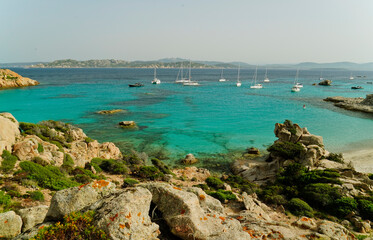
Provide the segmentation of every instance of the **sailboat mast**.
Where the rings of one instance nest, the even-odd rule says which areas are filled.
[[[185,78],[184,77],[183,72],[183,63],[181,63],[181,79]]]
[[[189,80],[191,80],[191,60],[190,60],[189,73]]]
[[[239,63],[238,70],[237,82],[241,81],[239,80],[240,76],[240,65]]]

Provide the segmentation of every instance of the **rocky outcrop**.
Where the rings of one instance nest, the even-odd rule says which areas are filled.
[[[110,238],[116,240],[144,239],[155,240],[159,234],[159,228],[157,224],[151,222],[149,214],[150,205],[152,198],[151,192],[144,188],[138,187],[136,188],[129,188],[119,191],[104,199],[100,202],[100,206],[96,208],[95,223],[98,227],[106,232]]]
[[[137,124],[133,121],[121,121],[120,123],[119,121],[119,125],[121,128],[132,129],[138,129],[138,128]]]
[[[20,136],[19,125],[18,121],[14,118],[12,114],[8,113],[0,113],[0,156],[4,150],[12,151],[12,146],[16,141],[16,139]]]
[[[21,233],[22,221],[21,217],[17,215],[14,211],[8,211],[10,212],[1,213],[0,216],[0,237],[3,238],[9,239],[14,237]]]
[[[328,97],[324,99],[324,101],[331,102],[333,102],[334,106],[335,106],[346,109],[347,110],[363,112],[368,113],[373,113],[373,94],[367,94],[365,99],[363,98],[350,98],[338,96],[334,97]]]
[[[157,206],[171,230],[173,234],[183,239],[215,239],[250,239],[249,235],[243,231],[238,221],[223,214],[217,212],[205,206],[205,209],[200,206],[200,201],[204,201],[204,197],[200,196],[198,197],[193,193],[184,191],[180,188],[161,183],[146,183],[139,186],[149,189],[153,196],[152,200]]]
[[[9,88],[13,88],[30,86],[34,86],[39,84],[39,82],[31,79],[29,78],[22,77],[22,76],[8,69],[0,69],[0,89]]]
[[[317,85],[330,86],[331,86],[332,81],[330,80],[326,80],[328,79],[324,80],[318,83],[320,84]]]
[[[192,154],[190,153],[186,155],[184,159],[181,160],[182,164],[189,165],[199,162],[198,161],[197,157],[196,159],[195,156]]]
[[[54,220],[62,219],[66,215],[72,212],[82,210],[82,209],[91,205],[100,199],[112,193],[115,189],[115,184],[105,180],[98,180],[91,183],[77,187],[62,190],[57,192],[53,197],[51,201],[51,204],[46,217],[47,219]]]
[[[43,223],[49,208],[50,207],[43,205],[38,206],[29,208],[21,209],[17,211],[18,215],[21,217],[23,224],[22,228],[22,232],[28,231],[29,230],[35,226],[41,223]]]

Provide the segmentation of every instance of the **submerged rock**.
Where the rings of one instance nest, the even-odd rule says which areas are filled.
[[[247,148],[246,153],[249,154],[259,155],[260,153],[259,149],[254,147],[249,147],[251,148]]]
[[[98,114],[107,115],[113,114],[125,111],[124,109],[115,109],[111,110],[102,110],[97,112]]]
[[[135,129],[138,128],[137,124],[133,121],[121,121],[120,123],[119,121],[119,126],[123,128]]]

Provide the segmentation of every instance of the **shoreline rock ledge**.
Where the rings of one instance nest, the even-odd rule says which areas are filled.
[[[355,98],[341,97],[343,96],[328,97],[324,99],[324,101],[331,102],[333,102],[334,106],[346,109],[347,110],[363,112],[368,113],[373,113],[373,94],[367,94],[365,99],[361,97]]]
[[[39,85],[40,84],[38,81],[30,79],[30,78],[23,77],[20,75],[8,69],[0,69],[0,89],[13,88],[23,87]]]

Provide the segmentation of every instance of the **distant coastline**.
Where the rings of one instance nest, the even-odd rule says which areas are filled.
[[[189,67],[189,59],[173,58],[166,58],[152,61],[132,61],[109,59],[98,59],[81,61],[70,59],[58,60],[51,62],[41,62],[19,63],[0,63],[0,66],[9,68],[10,67],[39,68],[163,68],[167,69],[184,67],[185,68]],[[318,70],[322,71],[327,70],[365,71],[371,71],[373,68],[373,62],[365,63],[341,62],[326,63],[302,62],[303,63],[291,64],[263,64],[258,67],[261,67],[271,69],[296,69],[298,68],[304,70]],[[191,63],[191,68],[196,69],[222,69],[220,68],[231,69],[238,68],[239,64],[243,68],[255,68],[256,65],[243,62],[230,62],[208,61],[193,60]]]

